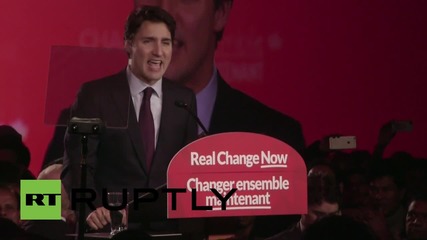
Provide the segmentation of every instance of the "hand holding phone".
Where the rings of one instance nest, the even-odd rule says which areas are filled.
[[[356,147],[356,137],[354,136],[340,136],[336,137],[329,137],[329,149],[332,150],[338,150],[351,149],[355,149]]]

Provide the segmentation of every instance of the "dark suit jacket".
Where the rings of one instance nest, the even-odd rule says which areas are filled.
[[[247,132],[261,133],[282,140],[300,152],[304,149],[305,145],[304,139],[300,123],[292,118],[270,108],[247,95],[231,87],[219,76],[218,83],[218,90],[215,105],[213,110],[209,132],[212,134],[224,132],[242,131]],[[65,128],[60,126],[55,129],[54,137],[50,143],[44,161],[44,166],[47,166],[53,160],[62,156],[63,147],[58,143],[62,143],[63,136],[65,132]],[[60,113],[62,117],[69,115],[68,111]]]
[[[188,143],[197,138],[197,127],[195,119],[191,117],[189,113],[183,109],[176,107],[174,102],[178,100],[188,103],[192,109],[196,109],[195,97],[192,91],[167,80],[163,79],[162,88],[163,94],[161,119],[157,144],[155,153],[150,170],[147,169],[146,162],[144,158],[142,139],[131,97],[125,70],[117,74],[83,84],[77,98],[72,108],[72,116],[87,118],[99,117],[109,126],[104,133],[98,136],[90,136],[88,140],[88,156],[87,163],[88,169],[87,186],[96,189],[98,194],[95,206],[100,206],[101,195],[99,193],[102,188],[113,190],[140,188],[155,188],[166,183],[166,173],[169,162],[178,151]],[[64,167],[61,178],[67,190],[79,187],[81,150],[81,136],[66,133],[65,146]]]
[[[294,119],[268,107],[255,99],[231,87],[219,76],[218,83],[218,89],[215,103],[209,130],[211,134],[216,133],[238,131],[258,133],[267,135],[276,138],[285,142],[301,153],[305,145],[302,129],[300,123]]]
[[[295,149],[301,154],[305,148],[305,143],[301,126],[299,122],[292,118],[272,109],[251,97],[231,87],[219,76],[217,94],[209,129],[209,134],[238,131],[264,134],[278,139],[288,144]],[[298,219],[298,216],[264,216],[256,218],[251,236],[267,237],[277,233],[285,227]],[[239,218],[213,218],[208,220],[207,230],[210,234],[229,233],[235,232],[239,227]]]

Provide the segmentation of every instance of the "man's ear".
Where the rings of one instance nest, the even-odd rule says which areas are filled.
[[[214,28],[215,32],[219,32],[223,30],[224,29],[228,19],[229,13],[230,13],[233,1],[234,0],[222,0],[221,4],[215,12],[215,16]]]
[[[130,40],[125,40],[124,43],[124,48],[128,55],[129,56],[130,56],[132,52],[133,42]]]

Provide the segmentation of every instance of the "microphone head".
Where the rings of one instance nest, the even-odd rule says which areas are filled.
[[[207,134],[208,136],[208,132],[206,128],[198,117],[188,105],[188,104],[183,101],[179,100],[176,100],[175,103],[176,106],[182,108],[184,108],[196,121],[200,128],[202,128],[202,129],[206,136]]]
[[[185,108],[189,107],[188,106],[185,102],[178,100],[176,102],[175,100],[175,105],[178,107]]]

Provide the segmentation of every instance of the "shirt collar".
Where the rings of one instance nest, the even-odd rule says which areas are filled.
[[[130,89],[131,96],[134,97],[140,94],[144,89],[148,87],[152,87],[157,95],[161,98],[162,96],[162,78],[154,83],[153,85],[150,85],[141,80],[132,73],[129,66],[128,66],[126,70],[127,77]]]

